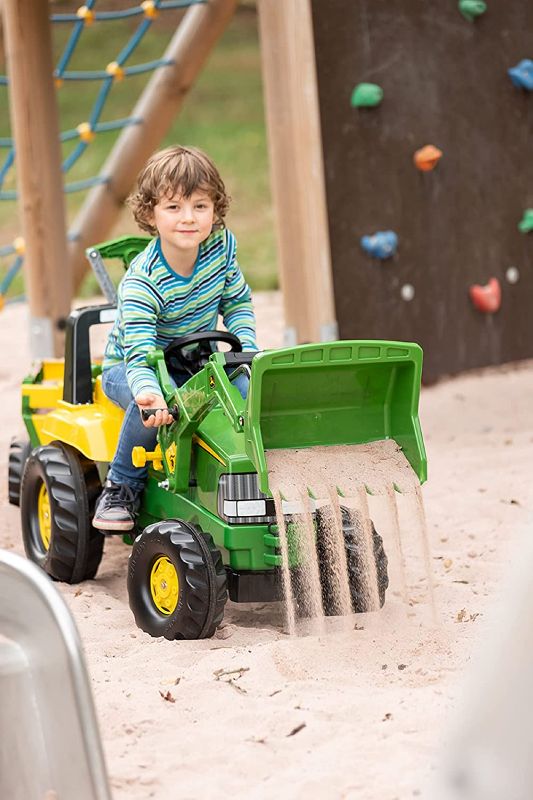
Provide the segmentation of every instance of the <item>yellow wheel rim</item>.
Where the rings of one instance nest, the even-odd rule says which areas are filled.
[[[51,512],[49,495],[44,483],[43,482],[39,490],[38,501],[38,511],[39,533],[43,546],[47,552],[50,546],[51,534]]]
[[[177,606],[179,594],[179,581],[177,572],[174,566],[166,556],[162,556],[157,559],[152,567],[150,577],[150,588],[153,602],[159,612],[165,615],[171,615],[175,610]]]

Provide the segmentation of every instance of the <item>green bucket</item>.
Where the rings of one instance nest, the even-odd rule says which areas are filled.
[[[265,450],[273,449],[360,444],[386,439],[395,439],[421,482],[427,478],[427,462],[418,414],[422,364],[422,349],[416,344],[403,342],[350,340],[306,345],[261,353],[253,359],[245,423],[246,452],[258,472],[260,489],[270,494]]]

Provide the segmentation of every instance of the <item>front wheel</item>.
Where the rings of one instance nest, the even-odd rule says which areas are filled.
[[[59,442],[35,448],[27,460],[21,484],[20,500],[23,543],[28,558],[42,568],[54,579],[72,584],[95,577],[102,556],[104,540],[103,535],[92,527],[91,518],[95,500],[101,489],[98,473],[94,464],[72,448]]]
[[[130,606],[138,627],[155,637],[163,636],[168,639],[198,639],[211,637],[222,620],[227,596],[227,578],[220,553],[216,547],[211,536],[182,520],[167,520],[150,525],[135,539],[130,557],[127,582]]]

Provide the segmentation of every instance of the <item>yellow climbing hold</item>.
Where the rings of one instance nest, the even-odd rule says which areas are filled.
[[[154,0],[145,0],[141,4],[141,8],[143,9],[144,15],[147,18],[152,19],[156,18],[159,14],[159,12],[155,5]]]
[[[79,135],[80,139],[84,142],[89,143],[93,141],[96,135],[89,122],[83,122],[78,125],[76,129]]]
[[[4,295],[0,295],[0,311],[3,310],[3,309],[5,305],[5,297]]]
[[[86,25],[91,25],[95,19],[94,12],[85,5],[84,5],[77,9],[76,15],[85,22]]]
[[[13,242],[13,246],[17,255],[21,256],[25,254],[25,241],[23,237],[20,236],[15,238]]]
[[[109,63],[106,67],[106,72],[117,80],[122,80],[124,77],[124,69],[115,61]]]
[[[60,88],[62,87],[64,82],[62,78],[55,77],[54,82],[56,88]]]

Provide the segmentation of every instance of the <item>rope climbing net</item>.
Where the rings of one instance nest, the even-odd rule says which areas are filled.
[[[54,81],[58,90],[67,82],[96,82],[100,85],[88,117],[74,128],[60,132],[60,142],[74,142],[74,147],[62,161],[62,171],[66,176],[83,155],[97,135],[140,124],[143,120],[132,116],[102,122],[104,108],[114,84],[127,78],[151,72],[174,62],[164,59],[155,60],[133,65],[126,65],[156,18],[165,10],[180,9],[195,5],[206,4],[209,0],[146,0],[137,5],[122,9],[105,11],[96,10],[96,0],[88,0],[74,13],[57,13],[50,16],[51,23],[58,25],[70,24],[72,28],[54,71]],[[70,70],[69,66],[84,30],[96,23],[139,17],[139,23],[116,57],[101,70]],[[5,304],[7,293],[24,260],[25,244],[23,236],[17,236],[12,242],[0,247],[0,258],[12,259],[0,282],[0,309]],[[14,201],[18,199],[17,191],[3,188],[8,175],[15,164],[15,144],[11,137],[0,138],[0,151],[8,151],[0,164],[0,201]],[[64,193],[70,193],[85,191],[96,185],[109,182],[111,175],[100,174],[89,178],[64,183]],[[9,86],[8,76],[0,76],[0,86]]]

